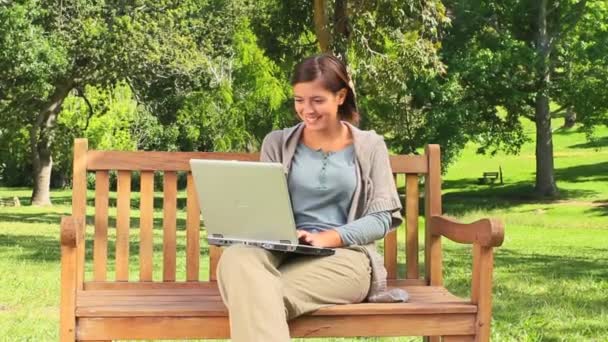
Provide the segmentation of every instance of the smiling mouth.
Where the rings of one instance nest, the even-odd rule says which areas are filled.
[[[316,123],[319,119],[322,116],[318,115],[305,115],[304,118],[307,123]]]

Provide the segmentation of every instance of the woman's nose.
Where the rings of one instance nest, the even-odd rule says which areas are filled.
[[[309,103],[306,102],[303,104],[302,111],[305,114],[314,113],[314,109],[312,105]]]

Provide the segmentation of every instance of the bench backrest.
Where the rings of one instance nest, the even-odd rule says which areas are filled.
[[[214,281],[216,267],[222,249],[212,246],[201,250],[199,205],[189,167],[190,158],[257,161],[260,154],[193,152],[129,152],[88,150],[87,139],[76,139],[74,147],[74,164],[72,206],[74,218],[94,224],[94,230],[84,239],[78,250],[78,288],[83,289],[106,289],[130,287],[154,288],[202,286],[200,281]],[[426,263],[425,277],[421,279],[418,236],[420,177],[424,177],[425,217],[441,214],[440,161],[439,145],[427,145],[424,155],[405,155],[391,156],[391,165],[395,177],[401,184],[405,183],[404,206],[406,233],[405,239],[400,243],[395,231],[384,238],[384,257],[389,279],[398,279],[398,259],[405,259],[405,282],[413,284],[428,284],[431,273],[440,275],[433,284],[440,280],[441,267],[440,262],[441,247],[439,240],[426,235],[425,256],[433,255],[433,272],[429,270],[430,264]],[[154,261],[154,234],[162,236],[162,280],[153,279]],[[154,210],[154,174],[163,173],[162,218]],[[134,173],[139,173],[140,184],[139,195],[139,218],[133,219],[131,201],[133,197],[131,182]],[[185,173],[187,178],[185,213],[179,213],[177,202],[178,196],[178,173]],[[115,222],[109,221],[109,213],[115,209],[110,206],[110,171],[117,171],[117,181]],[[95,178],[94,208],[88,211],[94,215],[87,220],[87,175]],[[201,277],[200,268],[201,253],[209,253],[209,277]],[[177,234],[185,226],[185,251],[178,251]],[[177,266],[185,268],[185,280],[176,280]],[[398,257],[398,243],[405,244],[405,256]],[[85,259],[86,243],[92,243],[92,255]],[[92,279],[85,279],[85,267],[92,266]],[[114,278],[109,280],[108,269],[114,264]],[[177,224],[179,216],[185,216],[185,223]],[[109,230],[115,227],[115,237],[113,241]],[[185,260],[179,260],[178,255],[185,256]],[[139,231],[131,230],[137,226]],[[153,228],[162,226],[162,230]]]

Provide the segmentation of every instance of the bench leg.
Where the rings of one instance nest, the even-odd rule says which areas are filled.
[[[424,342],[439,342],[441,341],[441,337],[439,336],[425,336],[423,339]]]
[[[458,336],[454,335],[455,336],[443,336],[443,342],[474,342],[475,340],[475,336],[471,335],[462,335]]]

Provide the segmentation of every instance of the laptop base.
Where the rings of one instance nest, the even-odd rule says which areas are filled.
[[[210,237],[207,239],[209,245],[223,246],[227,246],[235,244],[241,244],[260,247],[268,250],[285,252],[289,252],[306,255],[327,256],[335,254],[335,250],[330,248],[315,247],[313,246],[300,244],[296,245],[285,243],[280,243],[269,241],[242,240],[226,238],[220,238]]]

